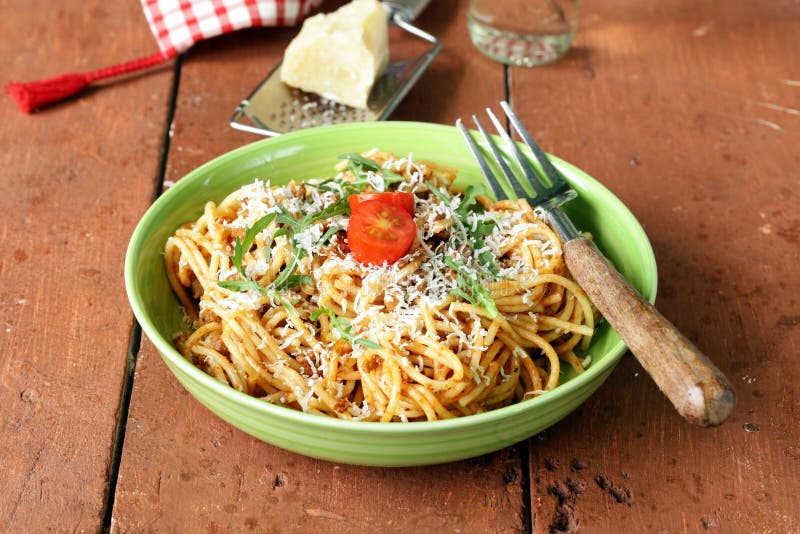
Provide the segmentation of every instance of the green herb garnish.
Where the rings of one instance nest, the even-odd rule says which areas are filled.
[[[237,237],[234,244],[234,252],[232,257],[232,261],[241,279],[234,281],[225,281],[219,282],[219,286],[232,291],[243,291],[254,290],[266,295],[265,288],[256,282],[248,280],[243,265],[244,254],[248,252],[252,246],[256,236],[267,227],[276,217],[276,213],[271,213],[256,221],[253,226],[246,230],[244,237],[241,240]]]
[[[346,213],[348,209],[346,202],[338,201],[321,211],[296,218],[283,207],[279,207],[278,211],[260,219],[246,231],[243,240],[237,238],[234,245],[233,263],[241,280],[219,282],[219,286],[232,291],[246,291],[253,290],[263,294],[269,294],[277,298],[277,291],[294,288],[303,285],[314,284],[310,275],[296,273],[298,261],[309,252],[296,244],[294,236],[305,231],[312,225],[334,216]],[[274,220],[284,226],[274,232],[266,246],[265,258],[269,260],[271,247],[277,237],[286,236],[290,238],[292,247],[292,254],[286,265],[268,287],[264,287],[254,281],[248,280],[243,265],[244,254],[249,250],[256,236],[268,226]],[[315,244],[321,245],[330,241],[343,228],[335,226],[328,229]],[[278,299],[287,307],[291,307],[291,303],[282,298]],[[296,313],[292,306],[292,312]]]
[[[334,330],[338,331],[341,338],[349,341],[353,344],[358,344],[367,348],[376,349],[381,349],[380,345],[376,342],[368,339],[360,338],[356,338],[352,331],[352,326],[348,320],[338,316],[331,310],[324,307],[320,307],[310,315],[310,321],[317,321],[323,313],[329,317],[331,326]]]
[[[350,213],[348,199],[344,197],[324,208],[322,211],[304,216],[301,220],[304,229],[318,222],[340,215],[345,215]]]
[[[482,205],[478,202],[476,197],[484,193],[483,187],[479,185],[468,185],[458,205],[453,211],[456,225],[461,232],[461,236],[455,236],[454,249],[460,244],[468,245],[474,250],[480,250],[486,247],[484,238],[492,233],[496,223],[491,219],[474,222],[469,220],[470,214],[479,214],[484,212]],[[488,270],[492,275],[496,275],[499,271],[495,261],[494,254],[488,250],[478,253],[478,259],[482,267]],[[444,204],[452,206],[452,198],[431,183],[426,181],[427,188]]]
[[[381,167],[378,163],[359,154],[355,153],[349,153],[338,156],[341,159],[347,159],[349,163],[347,168],[352,172],[356,179],[354,183],[360,183],[363,179],[362,175],[367,171],[380,175],[383,179],[385,186],[404,181],[405,179],[402,175],[397,173],[392,170]],[[370,182],[366,181],[364,185]]]
[[[247,279],[246,273],[243,267],[244,254],[251,248],[256,236],[267,227],[277,217],[277,213],[270,213],[257,221],[252,227],[248,228],[241,240],[237,237],[234,246],[234,253],[232,257],[232,261],[240,277],[240,280],[234,280],[222,281],[217,284],[221,287],[233,291],[243,292],[250,291],[255,291],[263,295],[268,295],[279,301],[287,310],[291,316],[296,318],[298,315],[292,304],[279,294],[278,288],[273,284],[268,287],[264,287],[257,282]],[[271,238],[266,248],[268,257],[271,244],[280,231],[279,229]]]
[[[472,269],[463,262],[455,259],[449,256],[444,256],[444,263],[456,272],[456,276],[458,287],[450,291],[450,293],[465,300],[471,304],[485,309],[489,318],[495,318],[499,313],[495,303],[491,297],[489,290],[482,286],[479,280],[481,273]]]
[[[477,201],[476,197],[484,192],[482,186],[469,185],[466,189],[461,201],[456,209],[453,211],[464,221],[469,212],[476,212],[480,207],[480,211],[484,211],[482,207]]]
[[[452,199],[446,193],[442,191],[431,182],[425,182],[425,184],[431,192],[435,194],[435,195],[440,201],[450,207]]]
[[[248,280],[229,280],[227,281],[220,281],[218,284],[219,286],[232,291],[247,292],[245,291],[253,290],[263,294],[267,294],[266,288],[254,281]]]
[[[253,226],[246,230],[245,235],[241,241],[237,236],[234,246],[234,253],[232,259],[235,267],[242,278],[247,278],[243,269],[243,258],[245,253],[249,251],[257,235],[265,229],[276,217],[276,213],[271,213],[259,219]]]
[[[491,319],[498,315],[498,311],[489,291],[480,284],[478,280],[479,276],[495,277],[499,271],[495,261],[494,255],[490,249],[478,253],[477,258],[480,266],[488,272],[482,274],[472,269],[463,262],[447,256],[444,259],[445,264],[456,272],[458,287],[450,291],[450,293],[476,306],[484,308]],[[484,238],[492,233],[495,223],[492,219],[480,221],[475,224],[469,220],[469,215],[483,213],[483,207],[477,200],[477,196],[484,192],[481,186],[469,185],[466,190],[457,207],[453,211],[454,223],[461,233],[454,233],[451,237],[453,248],[457,248],[461,245],[465,245],[476,251],[486,248]],[[446,205],[452,206],[452,198],[430,182],[425,182],[430,191]]]
[[[383,168],[375,161],[365,157],[357,153],[349,153],[338,156],[341,159],[347,159],[349,162],[349,167],[351,171],[357,177],[366,170],[375,173],[381,174],[384,178],[393,181],[403,181],[404,177],[390,169]]]

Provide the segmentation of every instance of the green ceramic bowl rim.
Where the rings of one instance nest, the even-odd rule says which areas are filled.
[[[124,272],[126,291],[134,314],[142,329],[164,358],[203,387],[231,401],[251,408],[260,413],[305,426],[313,426],[335,431],[355,432],[372,435],[397,435],[423,433],[468,428],[514,417],[540,406],[556,403],[564,396],[616,365],[627,348],[615,332],[617,341],[597,365],[592,365],[583,373],[560,385],[553,390],[538,397],[480,414],[444,420],[397,423],[388,423],[343,420],[321,415],[304,413],[287,407],[269,403],[240,392],[208,375],[184,358],[174,347],[171,341],[164,339],[149,317],[139,295],[135,281],[136,253],[147,241],[146,230],[159,215],[163,204],[168,204],[195,180],[208,173],[211,169],[276,142],[284,143],[331,132],[342,134],[352,130],[387,128],[417,128],[429,130],[431,134],[450,134],[456,130],[451,126],[409,121],[390,121],[371,123],[351,123],[311,128],[256,141],[218,156],[190,172],[159,196],[147,210],[133,232],[126,254]],[[657,281],[657,271],[652,247],[639,222],[622,202],[602,184],[580,169],[556,157],[550,157],[564,173],[568,182],[573,182],[575,177],[592,184],[600,193],[604,201],[616,204],[630,217],[629,224],[645,239],[639,244],[646,257],[643,268],[649,276],[647,282],[652,288],[652,295],[646,296],[652,304],[655,300]]]

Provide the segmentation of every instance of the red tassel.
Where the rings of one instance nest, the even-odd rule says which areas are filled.
[[[45,80],[25,83],[13,82],[7,84],[6,89],[10,96],[15,99],[23,112],[29,114],[34,110],[47,104],[62,100],[79,92],[92,82],[83,73],[70,73]]]
[[[24,83],[12,82],[6,85],[7,92],[18,104],[21,110],[27,114],[43,106],[60,101],[76,94],[94,82],[103,79],[130,73],[157,65],[172,58],[159,52],[148,56],[95,71],[84,73],[69,73],[45,80]]]

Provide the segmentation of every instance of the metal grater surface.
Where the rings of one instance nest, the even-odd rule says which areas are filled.
[[[280,64],[276,67],[236,109],[230,123],[233,128],[263,135],[273,136],[305,128],[343,123],[385,120],[408,92],[440,50],[439,40],[409,23],[427,5],[427,1],[397,2],[385,2],[390,22],[404,35],[390,36],[390,63],[383,75],[377,80],[370,95],[367,109],[358,109],[326,99],[317,95],[289,87],[280,80]],[[406,58],[393,55],[392,42],[410,35],[426,44],[425,48],[414,57]]]

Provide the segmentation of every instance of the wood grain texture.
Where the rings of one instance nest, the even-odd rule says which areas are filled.
[[[642,366],[683,417],[691,423],[706,427],[722,424],[730,415],[735,405],[735,394],[729,381],[714,364],[633,288],[624,279],[601,253],[591,240],[585,237],[578,237],[564,243],[564,259],[567,267],[608,323],[612,325]]]
[[[124,290],[122,267],[127,242],[137,220],[152,198],[170,84],[170,72],[160,71],[97,90],[31,116],[23,115],[5,92],[0,99],[0,191],[0,248],[0,383],[0,532],[97,531],[101,528],[132,320]],[[40,1],[0,3],[0,46],[2,83],[47,78],[67,71],[95,69],[157,50],[137,4],[93,1],[71,4]]]
[[[223,423],[189,396],[169,372],[152,345],[145,340],[139,357],[114,510],[113,530],[121,532],[159,531],[366,532],[448,531],[459,527],[479,532],[524,530],[521,458],[514,449],[459,463],[415,469],[378,469],[343,465],[309,459],[262,443]],[[202,45],[190,52],[183,64],[166,178],[171,183],[213,156],[259,138],[230,129],[227,123],[235,106],[279,60],[294,31],[290,29],[267,29],[243,32]],[[492,101],[503,97],[503,67],[493,64],[473,68],[463,53],[470,46],[463,21],[466,2],[434,2],[420,17],[419,24],[442,39],[446,47],[398,109],[393,118],[451,123],[476,100]]]
[[[112,526],[115,532],[167,531],[218,532],[404,532],[446,530],[453,525],[474,525],[477,531],[518,531],[523,527],[520,458],[513,449],[467,461],[424,468],[397,469],[358,467],[315,460],[278,449],[247,436],[214,416],[190,396],[171,375],[153,347],[147,341],[140,355]]]
[[[553,67],[511,71],[511,97],[513,106],[543,148],[574,163],[602,181],[626,203],[641,222],[654,247],[660,271],[658,308],[733,380],[739,404],[728,422],[715,430],[693,428],[680,419],[633,359],[626,357],[608,382],[577,412],[548,431],[530,448],[535,532],[583,527],[590,531],[687,532],[797,532],[800,528],[797,496],[800,492],[799,397],[793,381],[800,371],[799,275],[796,258],[800,250],[797,182],[800,138],[800,66],[791,50],[800,49],[800,34],[795,30],[800,6],[785,2],[618,2],[584,2],[582,24],[570,55]]]
[[[528,441],[529,458],[519,458],[520,447],[468,461],[421,469],[372,469],[315,461],[263,444],[221,422],[182,390],[146,339],[140,349],[111,526],[114,532],[170,531],[483,532],[525,530],[525,504],[531,508],[534,532],[800,532],[800,429],[800,398],[795,383],[800,370],[798,166],[800,138],[799,4],[783,0],[726,2],[586,0],[574,48],[563,61],[547,67],[510,70],[510,100],[541,146],[599,178],[633,210],[653,243],[660,271],[658,308],[733,380],[739,403],[730,420],[714,430],[697,428],[683,422],[634,359],[626,356],[599,392],[565,420]],[[119,407],[132,318],[123,290],[122,261],[130,232],[153,196],[166,124],[172,73],[168,68],[122,81],[27,117],[6,97],[0,99],[2,121],[0,259],[0,532],[95,531],[101,530]],[[156,47],[137,2],[75,4],[0,0],[0,48],[2,81],[39,79],[65,71],[93,69],[153,52]],[[184,59],[165,177],[167,185],[207,160],[258,138],[228,128],[233,108],[279,60],[293,29],[260,29],[240,32],[196,46]],[[437,0],[420,16],[420,25],[443,40],[443,51],[392,117],[449,124],[505,97],[503,69],[471,48],[465,29],[466,0]],[[530,464],[531,494],[526,496],[524,465]]]

